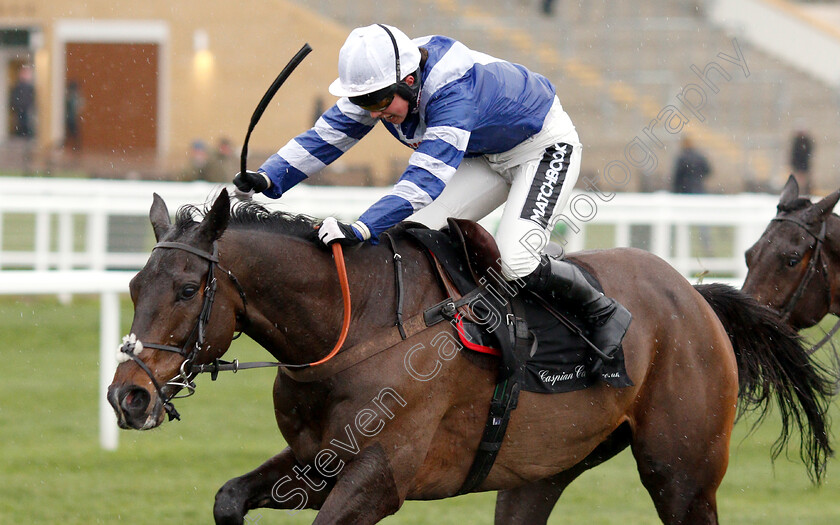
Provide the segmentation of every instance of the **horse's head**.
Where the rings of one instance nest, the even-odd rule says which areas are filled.
[[[171,224],[168,210],[163,200],[156,194],[149,214],[157,242],[144,268],[130,282],[130,291],[135,310],[130,335],[125,338],[118,354],[120,362],[108,392],[108,401],[114,407],[121,428],[150,429],[162,424],[166,411],[174,418],[177,414],[169,401],[182,388],[192,389],[190,369],[192,365],[209,363],[223,354],[230,344],[236,326],[236,310],[241,300],[228,279],[215,279],[219,275],[217,242],[226,228],[230,215],[230,201],[226,191],[222,191],[210,210],[199,224],[185,209],[180,212],[175,225]]]
[[[828,268],[823,246],[826,240],[826,223],[840,197],[840,189],[816,203],[799,196],[799,186],[792,175],[784,187],[777,209],[777,215],[770,223],[761,237],[745,254],[748,272],[742,289],[761,303],[780,312],[792,326],[798,329],[815,325],[828,313],[831,303]]]

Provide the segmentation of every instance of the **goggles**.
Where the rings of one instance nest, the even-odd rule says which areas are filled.
[[[371,93],[349,98],[350,102],[369,112],[380,112],[385,110],[392,102],[397,90],[395,85],[391,85]]]

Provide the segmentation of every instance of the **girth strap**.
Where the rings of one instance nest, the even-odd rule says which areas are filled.
[[[488,416],[483,434],[470,470],[463,484],[459,490],[459,494],[465,494],[474,490],[484,481],[491,470],[503,442],[511,413],[517,406],[520,387],[518,383],[511,379],[506,379],[496,385],[491,402]]]
[[[403,323],[403,308],[404,288],[402,272],[402,258],[397,249],[396,244],[392,236],[386,232],[381,235],[387,239],[393,253],[396,289],[396,325],[403,340],[407,338]]]

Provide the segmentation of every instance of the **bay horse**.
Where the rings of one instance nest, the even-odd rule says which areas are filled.
[[[777,214],[771,221],[758,241],[746,251],[745,257],[748,270],[742,290],[755,298],[760,303],[778,311],[797,331],[817,324],[829,313],[840,316],[840,217],[832,213],[840,197],[839,189],[815,203],[800,196],[797,180],[791,175],[783,188],[777,208]]]
[[[782,444],[796,424],[802,435],[802,456],[812,476],[819,481],[831,450],[825,423],[830,383],[803,353],[797,335],[779,321],[777,316],[740,292],[724,285],[692,286],[662,259],[634,248],[579,253],[572,258],[598,278],[606,292],[631,310],[634,320],[623,343],[627,371],[635,386],[617,389],[602,382],[575,392],[549,395],[522,392],[492,470],[475,491],[499,491],[494,517],[498,524],[544,524],[564,489],[580,474],[631,447],[643,482],[664,524],[718,523],[716,493],[728,466],[730,437],[739,401],[746,407],[766,406],[774,398],[786,415]],[[405,500],[440,499],[458,495],[477,450],[500,368],[497,357],[458,350],[455,330],[448,322],[421,329],[402,343],[321,376],[303,377],[317,367],[279,369],[273,388],[275,418],[288,447],[252,471],[227,482],[216,494],[213,517],[218,524],[242,524],[247,511],[257,508],[319,509],[314,524],[372,524],[399,510]],[[130,285],[135,317],[121,352],[131,357],[118,366],[107,396],[122,428],[147,429],[162,425],[174,392],[189,381],[196,366],[210,366],[225,352],[239,329],[284,363],[305,364],[324,357],[336,338],[343,318],[342,297],[332,255],[314,242],[313,220],[242,203],[232,207],[224,189],[200,221],[196,207],[181,207],[173,225],[164,201],[156,194],[149,214],[158,244]],[[426,255],[414,242],[395,234],[393,243],[400,256],[404,290],[397,296],[394,253],[387,243],[354,247],[344,254],[353,304],[349,333],[338,358],[366,345],[396,340],[395,309],[400,296],[407,325],[445,298]]]

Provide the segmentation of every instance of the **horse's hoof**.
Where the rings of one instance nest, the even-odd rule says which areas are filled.
[[[243,525],[245,512],[242,508],[242,504],[238,500],[235,488],[230,487],[230,483],[223,486],[216,494],[213,512],[214,518],[216,525]]]

